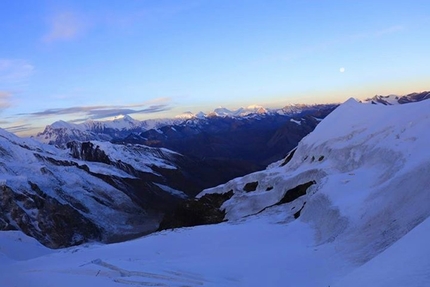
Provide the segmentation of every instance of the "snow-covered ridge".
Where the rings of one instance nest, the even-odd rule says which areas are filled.
[[[385,96],[379,95],[375,95],[374,97],[365,99],[364,102],[369,103],[375,104],[392,105],[402,104],[421,101],[423,100],[430,99],[430,92],[428,91],[423,91],[423,92],[407,94],[408,95],[389,95]]]
[[[317,244],[325,244],[335,241],[339,247],[348,251],[343,255],[355,264],[361,264],[371,259],[400,239],[417,225],[430,216],[430,194],[427,189],[430,184],[430,152],[428,148],[430,134],[426,132],[430,124],[430,101],[392,106],[362,104],[351,98],[339,107],[320,123],[315,130],[301,141],[297,148],[285,159],[269,166],[266,170],[235,179],[223,185],[203,191],[198,197],[211,193],[225,193],[233,190],[234,196],[223,204],[227,219],[236,221],[248,216],[262,212],[267,208],[275,205],[291,190],[306,183],[311,183],[305,194],[288,204],[291,218],[298,216],[315,228]],[[251,183],[255,186],[255,191],[246,191],[246,186]]]
[[[316,109],[331,105],[338,105],[336,104],[329,104],[323,105],[315,104],[311,105],[301,104],[292,104],[279,108],[266,108],[260,105],[251,105],[246,107],[242,107],[235,110],[233,110],[223,107],[219,107],[208,113],[201,112],[194,114],[191,112],[187,112],[177,116],[177,118],[190,119],[196,118],[201,119],[208,117],[230,117],[235,118],[255,116],[264,115],[276,114],[285,115],[295,115],[307,110]]]
[[[69,142],[67,149],[61,149],[51,145],[44,144],[30,138],[20,138],[0,128],[0,230],[18,229],[36,238],[45,245],[52,247],[70,246],[91,240],[100,241],[115,241],[122,238],[155,231],[158,227],[159,213],[169,205],[187,196],[180,189],[177,178],[181,173],[175,163],[183,157],[175,152],[161,148],[155,148],[139,145],[116,145],[106,141],[78,142]],[[175,184],[176,188],[170,188],[169,184]]]

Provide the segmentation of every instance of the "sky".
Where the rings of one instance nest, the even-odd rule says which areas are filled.
[[[281,107],[294,103],[323,103],[342,102],[351,97],[363,99],[376,95],[404,94],[429,90],[430,66],[430,3],[426,0],[407,1],[291,0],[169,0],[76,0],[72,1],[52,0],[2,0],[0,4],[0,127],[20,135],[32,135],[57,120],[80,122],[89,119],[102,120],[125,114],[141,120],[153,118],[170,117],[186,112],[210,111],[221,106],[231,109],[257,104],[267,107]]]

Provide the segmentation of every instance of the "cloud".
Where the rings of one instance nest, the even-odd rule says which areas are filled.
[[[31,124],[19,124],[21,125],[17,125],[6,127],[5,130],[7,130],[9,132],[17,134],[25,132],[28,132],[34,129]]]
[[[377,31],[374,34],[375,37],[378,37],[390,34],[401,32],[405,30],[405,27],[401,25],[397,25],[389,27],[388,28]]]
[[[171,108],[166,105],[153,105],[146,108],[136,110],[132,109],[117,108],[107,109],[91,110],[88,114],[90,118],[95,119],[99,119],[118,116],[128,114],[126,115],[135,114],[148,114],[160,112],[169,110]]]
[[[404,31],[405,27],[401,25],[395,25],[387,27],[381,29],[348,35],[337,38],[325,40],[325,41],[302,47],[299,49],[294,50],[289,53],[285,53],[280,55],[275,55],[264,59],[258,62],[276,61],[280,60],[286,62],[292,61],[297,59],[306,57],[311,54],[317,53],[333,48],[337,47],[346,43],[352,43],[369,40],[369,39],[385,37],[390,35]]]
[[[67,41],[72,40],[83,34],[86,27],[85,22],[82,18],[78,17],[77,13],[69,12],[62,12],[54,15],[49,21],[49,27],[48,31],[42,38],[43,42],[50,43],[57,41]]]
[[[21,82],[25,80],[30,76],[31,76],[34,70],[34,66],[33,66],[24,60],[18,59],[0,59],[0,83],[17,83]]]
[[[405,27],[401,25],[396,25],[388,27],[378,30],[372,31],[355,34],[350,36],[349,39],[352,40],[361,40],[371,38],[377,38],[396,33],[401,32],[405,30]]]
[[[11,98],[11,94],[8,92],[4,91],[0,91],[0,112],[3,109],[10,107]]]
[[[122,11],[109,9],[109,6],[105,11],[103,20],[103,24],[130,32],[162,22],[171,19],[177,15],[200,6],[202,1],[198,0],[194,1],[189,0],[187,1],[165,3],[161,1],[156,1],[152,4],[142,2],[140,5],[133,5],[132,10],[126,9]],[[128,3],[124,3],[124,7],[128,7]]]
[[[164,103],[165,99],[160,99],[142,104],[136,104],[117,106],[109,106],[105,105],[93,106],[80,106],[65,108],[58,108],[48,109],[31,113],[19,114],[20,116],[41,117],[59,116],[74,115],[80,115],[81,118],[73,121],[76,122],[91,119],[100,119],[118,116],[128,114],[126,115],[137,114],[150,114],[170,110],[171,108],[168,103]]]

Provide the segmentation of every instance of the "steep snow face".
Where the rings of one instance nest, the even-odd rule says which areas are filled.
[[[335,284],[329,286],[340,287],[344,286],[355,287],[367,286],[390,287],[417,286],[430,286],[430,245],[428,244],[430,239],[430,217],[424,221],[382,253],[349,274]]]
[[[286,204],[290,210],[290,220],[297,216],[314,227],[317,243],[322,244],[335,241],[349,261],[359,264],[366,262],[390,246],[424,220],[430,216],[428,185],[430,185],[430,151],[427,146],[430,141],[430,134],[426,132],[430,124],[430,101],[393,106],[373,105],[361,104],[351,98],[333,112],[317,126],[315,130],[301,141],[297,148],[285,159],[269,166],[266,170],[235,179],[223,185],[203,191],[198,197],[208,193],[223,193],[233,190],[234,196],[223,204],[227,220],[239,220],[244,217],[262,212],[269,207],[277,204],[295,187],[314,181],[307,189],[306,193]],[[254,191],[246,191],[245,185],[254,183]]]

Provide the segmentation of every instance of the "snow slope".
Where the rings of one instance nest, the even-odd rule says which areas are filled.
[[[427,219],[378,256],[368,262],[343,278],[333,286],[336,287],[347,286],[351,287],[360,286],[398,287],[409,286],[430,286],[430,245],[428,244],[430,240],[430,218]]]
[[[69,150],[60,149],[53,146],[44,144],[32,139],[22,139],[0,128],[0,230],[16,229],[34,237],[47,246],[54,247],[65,247],[92,240],[100,240],[110,242],[155,231],[158,227],[161,212],[165,212],[171,205],[187,196],[176,183],[184,181],[175,162],[181,159],[181,155],[169,150],[138,145],[129,146],[112,144],[108,142],[71,142]]]
[[[139,239],[119,244],[79,247],[68,249],[27,261],[17,261],[2,267],[0,274],[2,286],[160,286],[327,286],[333,278],[347,268],[341,262],[331,255],[333,251],[331,246],[319,248],[313,246],[312,229],[307,225],[298,221],[288,225],[279,224],[267,217],[249,219],[246,223],[237,225],[228,223],[162,232]]]
[[[228,223],[164,231],[131,241],[108,245],[87,245],[64,250],[25,261],[16,261],[3,254],[0,259],[3,264],[0,274],[1,286],[201,286],[430,286],[430,249],[427,244],[430,240],[430,151],[428,147],[430,135],[427,131],[430,126],[430,101],[392,106],[361,104],[352,99],[342,105],[321,122],[313,132],[303,139],[295,151],[283,160],[269,166],[266,170],[235,179],[223,185],[203,191],[199,196],[209,193],[223,193],[232,190],[234,194],[223,206]],[[306,192],[277,205],[283,199],[295,188],[309,182]],[[251,182],[255,190],[249,188]]]

